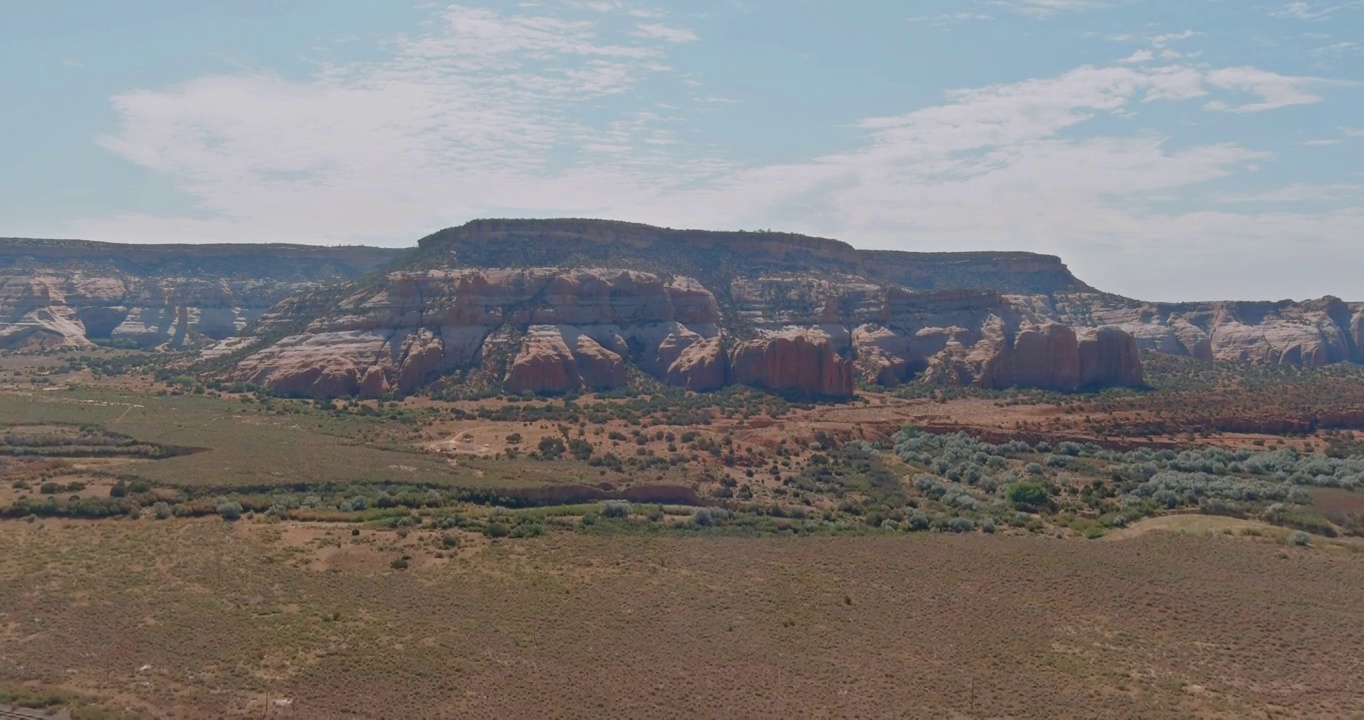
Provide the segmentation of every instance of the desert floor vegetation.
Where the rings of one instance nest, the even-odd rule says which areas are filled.
[[[539,397],[419,397],[314,402],[208,385],[148,353],[114,349],[0,359],[0,706],[33,706],[78,718],[164,716],[434,717],[502,715],[1131,716],[1149,717],[1348,716],[1364,693],[1358,649],[1364,641],[1364,437],[1350,420],[1352,368],[1317,373],[1155,365],[1151,390],[1077,394],[906,387],[835,404],[735,387],[710,397],[677,392]],[[1202,422],[1224,408],[1254,423]],[[1276,386],[1273,404],[1250,402]]]
[[[1110,542],[1080,544],[1035,537],[925,535],[846,538],[764,539],[548,535],[520,542],[457,534],[444,559],[418,553],[416,535],[205,520],[77,523],[46,521],[0,524],[6,554],[0,564],[0,606],[6,607],[0,680],[16,687],[42,686],[109,711],[196,717],[271,713],[272,700],[289,699],[292,712],[314,717],[434,717],[576,713],[607,717],[650,715],[1025,716],[1092,715],[1159,717],[1240,717],[1274,708],[1279,716],[1348,716],[1363,693],[1364,612],[1356,601],[1364,570],[1357,556],[1234,538],[1149,532]]]

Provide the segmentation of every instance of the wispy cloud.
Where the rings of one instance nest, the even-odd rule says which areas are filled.
[[[1191,30],[1186,30],[1181,32],[1161,34],[1148,37],[1149,42],[1156,47],[1163,47],[1171,43],[1195,37],[1202,34],[1202,33]]]
[[[634,32],[633,36],[648,39],[658,39],[673,43],[682,43],[695,41],[699,39],[696,33],[688,29],[671,27],[666,25],[655,23],[639,25]]]
[[[330,240],[400,237],[455,219],[504,207],[595,207],[612,194],[629,197],[661,166],[673,180],[711,171],[711,161],[679,156],[657,140],[671,138],[677,118],[633,112],[598,122],[582,109],[600,98],[623,94],[645,77],[662,73],[666,47],[680,38],[655,32],[629,42],[605,40],[591,21],[454,6],[441,11],[434,31],[396,42],[394,55],[385,61],[325,66],[312,80],[294,81],[263,73],[204,77],[169,89],[128,92],[113,99],[121,130],[100,140],[105,147],[138,164],[176,178],[211,220],[181,219],[169,225],[172,233],[211,239],[307,237]],[[134,232],[154,234],[159,218],[126,216],[113,220]],[[607,172],[596,165],[601,147],[628,147],[630,152]]]
[[[1361,54],[1364,50],[1358,43],[1346,41],[1341,41],[1313,49],[1312,54],[1318,58],[1335,57],[1340,57]]]
[[[1364,211],[1337,191],[1328,210],[1296,211],[1293,198],[1312,199],[1309,190],[1286,190],[1273,209],[1208,194],[1209,182],[1250,175],[1273,155],[1242,143],[1191,141],[1125,124],[1154,104],[1211,98],[1213,109],[1254,112],[1320,101],[1328,81],[1279,74],[1253,67],[1212,68],[1194,63],[1159,64],[1150,50],[1109,67],[1082,66],[1051,76],[950,91],[937,101],[858,122],[850,149],[782,163],[756,164],[709,144],[690,122],[705,98],[662,105],[636,91],[645,80],[677,83],[683,97],[698,78],[668,69],[677,38],[646,32],[628,9],[613,4],[561,15],[538,9],[509,14],[459,6],[443,9],[430,33],[396,41],[387,59],[324,66],[314,77],[299,80],[252,72],[205,77],[174,87],[125,93],[113,100],[121,125],[101,142],[114,153],[166,176],[197,201],[198,213],[190,216],[123,215],[81,219],[73,228],[79,235],[121,240],[283,240],[321,242],[405,240],[478,216],[603,216],[677,226],[718,228],[774,227],[840,237],[862,246],[928,250],[1006,248],[1060,253],[1087,279],[1111,290],[1150,295],[1188,286],[1208,295],[1255,296],[1243,279],[1305,267],[1302,243],[1333,248],[1342,279],[1364,259],[1357,237]]]
[[[1311,90],[1312,87],[1331,82],[1319,78],[1286,76],[1250,67],[1237,67],[1214,70],[1207,74],[1207,82],[1219,88],[1258,97],[1258,102],[1235,104],[1222,101],[1213,101],[1204,106],[1211,110],[1237,112],[1259,112],[1294,105],[1314,104],[1321,101],[1322,97]]]
[[[1305,2],[1292,2],[1270,13],[1274,17],[1304,20],[1314,20],[1323,19],[1345,9],[1364,7],[1364,0],[1356,0],[1351,2],[1328,4],[1316,4]]]
[[[1354,184],[1305,184],[1299,183],[1268,191],[1234,194],[1219,194],[1212,197],[1215,202],[1235,204],[1246,203],[1294,203],[1329,200],[1346,200],[1353,201],[1364,200],[1364,185]]]
[[[976,12],[962,11],[951,13],[943,13],[935,15],[926,15],[909,17],[908,21],[912,23],[926,23],[934,27],[945,27],[969,22],[990,21],[994,19],[992,15]]]
[[[995,0],[992,4],[1003,6],[1022,13],[1039,17],[1048,17],[1060,13],[1071,11],[1087,10],[1102,7],[1109,4],[1103,0]]]

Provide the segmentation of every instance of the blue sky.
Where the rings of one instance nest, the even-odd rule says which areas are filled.
[[[916,250],[1018,249],[1058,254],[1084,279],[1105,290],[1151,299],[1364,297],[1364,0],[1290,3],[1219,0],[994,0],[938,2],[851,0],[541,0],[534,2],[405,3],[352,0],[48,0],[6,3],[0,28],[0,234],[135,242],[283,242],[406,245],[436,229],[487,216],[611,217],[678,227],[787,230],[841,238],[859,247]]]

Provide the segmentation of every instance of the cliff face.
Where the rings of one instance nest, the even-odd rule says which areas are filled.
[[[373,248],[330,248],[278,245],[120,245],[74,241],[0,239],[0,349],[31,349],[90,346],[93,341],[124,341],[142,347],[190,347],[236,335],[278,302],[300,290],[361,275],[397,257],[400,252]]]
[[[513,392],[552,393],[621,387],[642,373],[676,386],[707,392],[735,382],[841,398],[853,394],[856,379],[890,386],[920,376],[936,381],[992,387],[1029,386],[1064,389],[1141,384],[1140,349],[1168,352],[1212,360],[1315,366],[1364,358],[1364,306],[1331,298],[1301,303],[1146,303],[1100,293],[1074,278],[1058,258],[1026,253],[918,253],[858,250],[835,240],[776,233],[688,231],[595,220],[484,220],[437,232],[409,251],[295,246],[125,246],[69,241],[0,241],[0,348],[83,346],[94,340],[124,340],[146,347],[201,347],[223,376],[289,394],[320,397],[414,392],[444,378],[478,376]]]
[[[1062,322],[1115,326],[1132,334],[1140,348],[1208,360],[1316,367],[1338,362],[1364,362],[1364,334],[1364,303],[1347,303],[1332,297],[1306,301],[1177,303],[1146,303],[1096,294],[1062,294],[1054,298],[1055,311],[1049,314]],[[1037,302],[1039,298],[1028,298],[1025,302]]]
[[[1036,345],[1032,325],[1042,321],[1009,305],[997,292],[912,293],[899,288],[806,276],[734,277],[729,286],[735,321],[727,317],[713,293],[694,278],[606,268],[488,268],[391,272],[379,286],[350,295],[298,333],[278,338],[240,360],[229,377],[291,394],[320,396],[409,391],[439,376],[477,368],[494,373],[508,392],[554,393],[620,387],[627,382],[631,366],[675,386],[709,391],[733,382],[840,399],[853,396],[856,375],[894,385],[947,356],[970,356],[955,375],[938,375],[944,381],[998,387],[1017,384],[1075,390],[1083,384],[1140,384],[1140,364],[1135,355],[1113,362],[1107,349],[1082,355],[1074,331],[1056,324],[1046,326],[1062,339]],[[1114,329],[1103,338],[1128,336]]]
[[[414,388],[443,373],[486,365],[494,356],[511,355],[502,379],[508,391],[543,393],[619,387],[627,382],[627,361],[676,384],[705,390],[720,386],[714,375],[724,376],[723,347],[717,342],[692,350],[702,340],[718,338],[720,317],[713,294],[688,277],[675,277],[667,281],[655,275],[631,270],[571,268],[456,269],[394,272],[375,289],[360,291],[341,301],[331,314],[316,319],[301,333],[289,335],[243,359],[232,376],[292,393],[318,395],[336,382],[325,376],[313,377],[310,371],[323,360],[350,394],[359,392],[362,379],[376,366],[386,379],[380,387],[408,390],[397,383],[403,377]],[[412,354],[413,337],[421,337],[419,355]]]

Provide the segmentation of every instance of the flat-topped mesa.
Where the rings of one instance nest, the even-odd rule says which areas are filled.
[[[105,243],[0,240],[0,348],[83,346],[97,340],[186,349],[226,338],[204,352],[227,377],[291,394],[317,396],[411,393],[452,375],[521,392],[567,392],[620,387],[644,376],[701,392],[740,382],[817,395],[847,397],[854,379],[890,386],[915,378],[992,387],[1027,385],[1065,389],[1141,383],[1139,348],[1220,360],[1311,366],[1364,359],[1364,306],[1329,298],[1307,302],[1145,303],[1098,292],[1081,282],[1054,256],[1015,252],[931,253],[859,250],[837,240],[784,233],[680,230],[601,220],[479,220],[432,234],[410,251],[281,245],[125,246]]]
[[[859,250],[841,241],[782,232],[716,231],[661,228],[636,223],[583,219],[503,219],[474,221],[435,233],[419,241],[419,251],[406,261],[418,267],[468,266],[487,267],[522,267],[528,265],[564,267],[627,267],[665,274],[683,274],[698,278],[723,299],[727,298],[726,286],[736,277],[755,279],[763,273],[788,272],[825,275],[836,274],[855,276],[877,284],[890,284],[925,290],[970,288],[1016,293],[1080,292],[1093,290],[1073,276],[1058,257],[1022,252],[933,253]]]

